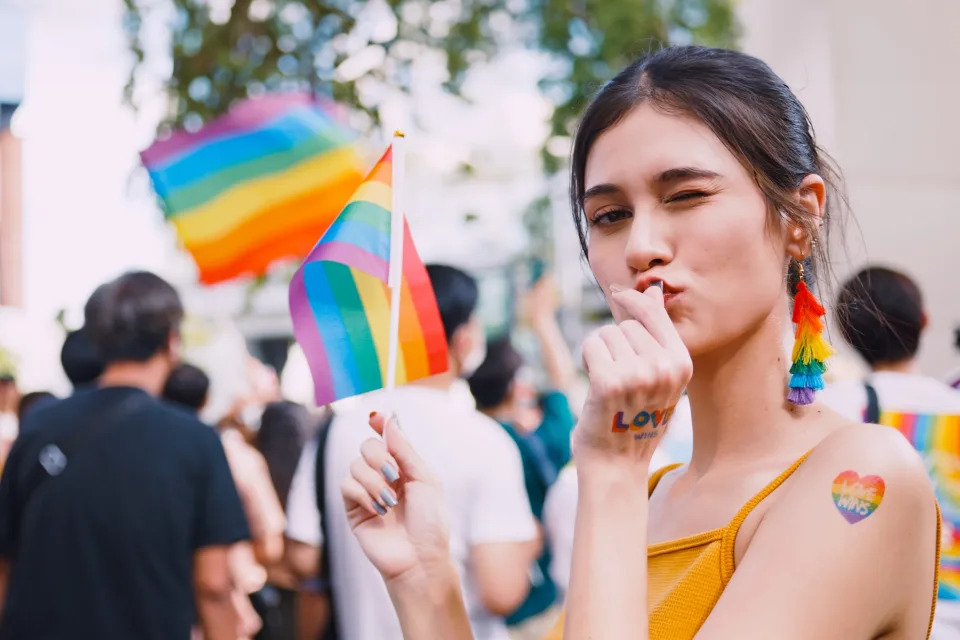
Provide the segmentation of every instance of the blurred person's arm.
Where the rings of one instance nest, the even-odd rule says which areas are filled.
[[[239,624],[237,612],[232,601],[233,584],[229,563],[229,549],[225,546],[203,548],[195,552],[193,566],[195,594],[198,618],[205,640],[235,640]]]
[[[558,307],[555,282],[551,276],[544,276],[535,283],[527,295],[527,301],[530,324],[538,340],[543,367],[547,373],[551,387],[566,394],[576,379],[577,371],[571,351],[563,335],[556,317]]]
[[[230,550],[236,543],[249,541],[250,533],[246,518],[220,438],[211,430],[205,430],[202,442],[204,456],[201,475],[198,479],[198,496],[194,545],[194,588],[196,596],[198,618],[206,640],[237,639],[240,620],[233,598],[235,587],[235,577],[230,560]]]
[[[242,435],[234,429],[228,429],[220,436],[232,476],[239,494],[251,533],[254,556],[261,565],[268,566],[283,560],[283,534],[286,524],[283,510],[272,483],[267,466],[262,454],[244,440]]]
[[[300,584],[297,596],[297,640],[316,640],[330,622],[330,604],[325,585],[320,585],[318,579],[322,559],[321,546],[323,542],[319,509],[317,501],[316,466],[318,440],[314,439],[305,443],[289,490],[286,507],[287,523],[284,557],[286,566],[294,575]]]
[[[479,589],[479,595],[486,609],[496,616],[506,617],[515,612],[525,600],[531,587],[530,576],[531,567],[539,556],[542,549],[542,540],[539,538],[525,542],[513,542],[487,543],[474,545],[471,550],[471,562],[473,569],[473,574]]]
[[[489,441],[485,442],[485,451],[478,452],[484,463],[478,472],[472,497],[467,540],[470,550],[471,569],[477,583],[479,596],[486,608],[495,615],[504,616],[512,614],[523,602],[531,588],[530,571],[542,548],[542,540],[537,522],[531,510],[524,481],[521,457],[516,445],[499,426],[494,425]]]

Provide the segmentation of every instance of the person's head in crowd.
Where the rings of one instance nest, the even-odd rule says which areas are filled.
[[[278,401],[267,404],[260,420],[260,427],[256,435],[255,444],[265,459],[272,481],[282,505],[286,503],[291,484],[304,444],[318,432],[320,419],[300,404],[287,401]]]
[[[101,384],[110,385],[119,382],[143,387],[155,395],[159,395],[164,383],[180,358],[180,342],[179,331],[184,312],[179,296],[171,285],[155,274],[141,271],[127,273],[97,288],[85,304],[85,326],[92,341],[99,351],[105,363],[105,369],[100,378]]]
[[[56,401],[57,397],[53,394],[47,391],[37,391],[26,393],[20,398],[17,413],[18,420],[22,423],[28,412],[34,409],[38,408]]]
[[[522,356],[513,346],[508,335],[491,339],[487,344],[486,358],[468,380],[471,391],[476,401],[478,410],[502,422],[509,423],[525,431],[536,428],[539,421],[534,414],[537,408],[537,389],[528,378],[528,371]]]
[[[60,357],[62,366],[67,377],[75,389],[94,384],[105,368],[105,363],[96,346],[92,341],[88,332],[84,327],[67,334],[61,349]]]
[[[210,379],[204,371],[193,365],[185,363],[181,363],[174,368],[169,375],[164,385],[161,396],[165,400],[187,409],[198,415],[207,403],[210,385]]]
[[[475,279],[460,269],[445,265],[433,264],[425,266],[436,297],[438,307],[448,344],[451,372],[462,377],[470,376],[484,360],[486,341],[482,324],[475,314],[479,295],[478,285]]]
[[[862,270],[844,284],[838,296],[836,313],[840,330],[843,337],[873,369],[896,368],[908,367],[917,354],[921,334],[927,323],[921,293],[917,285],[905,274],[883,267],[871,267]]]

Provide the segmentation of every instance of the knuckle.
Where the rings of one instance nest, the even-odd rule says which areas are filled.
[[[356,458],[351,462],[350,467],[350,471],[352,476],[356,478],[362,477],[366,471],[369,467],[365,461],[361,458]]]
[[[367,458],[375,458],[381,456],[384,450],[383,442],[374,438],[369,438],[362,443],[361,450],[362,455]]]
[[[604,338],[613,338],[622,333],[618,325],[605,325],[598,330],[598,335],[601,339]]]
[[[611,400],[616,399],[623,395],[623,385],[621,380],[612,376],[604,375],[597,378],[594,385],[598,395],[605,400]]]

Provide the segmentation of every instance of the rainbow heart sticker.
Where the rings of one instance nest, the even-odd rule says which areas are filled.
[[[874,475],[869,475],[861,477],[854,471],[848,470],[841,473],[834,479],[832,491],[833,501],[843,517],[850,523],[854,524],[867,517],[875,511],[883,499],[885,484],[881,477]]]

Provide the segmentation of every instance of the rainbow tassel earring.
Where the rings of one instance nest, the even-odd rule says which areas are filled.
[[[798,260],[799,272],[799,280],[794,300],[792,319],[796,326],[795,341],[792,353],[791,377],[789,383],[788,401],[798,405],[807,405],[813,402],[816,390],[824,389],[822,374],[825,370],[825,361],[832,353],[832,348],[822,335],[824,324],[822,318],[825,314],[825,309],[805,285],[803,262]]]

